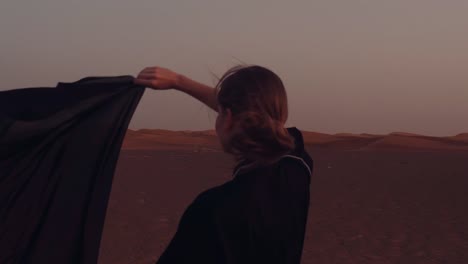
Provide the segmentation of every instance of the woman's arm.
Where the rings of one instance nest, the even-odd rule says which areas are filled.
[[[162,90],[175,89],[184,92],[189,95],[200,101],[215,111],[218,111],[216,94],[214,88],[195,81],[183,75],[161,67],[147,67],[141,71],[134,81],[135,84],[142,85],[157,90]]]

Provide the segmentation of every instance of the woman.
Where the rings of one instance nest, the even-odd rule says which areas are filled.
[[[135,80],[136,84],[156,89],[174,89],[187,93],[218,112],[215,126],[217,135],[225,152],[232,154],[237,163],[233,172],[233,179],[221,185],[203,192],[188,207],[180,220],[177,232],[157,263],[161,264],[170,263],[300,263],[306,226],[309,203],[309,187],[313,164],[312,160],[305,150],[301,132],[294,127],[284,128],[288,113],[286,92],[281,79],[271,71],[261,66],[237,66],[226,72],[214,88],[204,85],[168,69],[157,67],[148,67],[141,71]]]

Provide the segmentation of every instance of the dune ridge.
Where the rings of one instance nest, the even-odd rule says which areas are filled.
[[[462,151],[468,151],[468,133],[461,133],[453,136],[441,137],[428,136],[411,133],[401,132],[395,132],[384,135],[379,135],[363,133],[359,134],[347,133],[328,134],[324,133],[306,131],[302,131],[305,143],[308,147],[324,149],[349,150],[369,151],[382,150],[435,151],[439,150]],[[192,131],[175,131],[160,129],[144,129],[134,130],[128,129],[122,147],[124,149],[183,149],[197,151],[221,151],[221,147],[219,143],[214,130]]]

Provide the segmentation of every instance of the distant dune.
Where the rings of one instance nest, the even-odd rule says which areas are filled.
[[[434,137],[402,132],[394,132],[387,135],[359,134],[346,133],[328,134],[315,132],[303,131],[302,130],[305,144],[312,148],[316,148],[327,149],[372,151],[377,150],[414,150],[418,151],[425,150],[435,151],[440,150],[453,150],[468,151],[468,133],[462,133],[454,136],[446,137]],[[141,129],[139,130],[128,130],[123,145],[123,149],[183,149],[193,151],[222,151],[214,130],[196,131],[174,131],[158,129]]]
[[[453,139],[458,140],[459,140],[463,141],[468,142],[468,133],[461,133],[463,134],[459,134],[453,137]]]
[[[406,135],[408,136],[401,135],[397,135],[393,134],[384,137],[363,147],[363,149],[393,149],[398,150],[405,149],[428,150],[451,150],[464,149],[468,150],[468,144],[461,142],[453,141],[442,138],[420,136]]]
[[[207,150],[220,150],[220,146],[214,132],[210,130],[206,131],[173,131],[157,129],[141,129],[136,131],[128,129],[122,147],[124,149],[188,149],[196,151]]]

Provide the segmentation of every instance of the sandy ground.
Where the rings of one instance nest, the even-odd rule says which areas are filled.
[[[356,263],[453,263],[459,264],[468,263],[468,151],[422,151],[374,150],[348,151],[341,149],[312,148],[308,149],[316,164],[311,186],[311,201],[302,262],[307,264]],[[106,219],[100,253],[99,264],[143,264],[155,262],[176,230],[181,214],[197,194],[204,190],[229,180],[233,164],[228,156],[220,152],[205,150],[198,151],[179,149],[122,150],[115,177]]]

